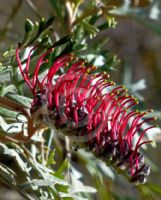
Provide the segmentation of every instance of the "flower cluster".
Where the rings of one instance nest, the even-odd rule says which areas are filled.
[[[98,73],[95,66],[89,64],[80,59],[78,59],[72,54],[66,54],[56,59],[42,80],[39,77],[39,72],[40,68],[44,62],[47,62],[46,56],[53,50],[51,49],[41,55],[36,65],[32,79],[29,79],[29,71],[30,57],[34,48],[29,53],[25,68],[23,70],[19,56],[19,49],[17,49],[16,54],[17,61],[21,72],[24,79],[33,93],[34,99],[32,105],[31,112],[33,112],[45,105],[48,110],[49,119],[51,119],[53,124],[57,129],[61,129],[63,133],[76,137],[80,143],[79,138],[83,138],[82,142],[85,147],[94,153],[97,157],[102,159],[108,164],[113,166],[130,174],[131,180],[136,183],[145,183],[150,171],[150,169],[148,165],[144,163],[144,156],[139,151],[140,146],[150,142],[143,140],[145,133],[155,126],[151,126],[143,130],[142,125],[148,121],[153,120],[153,118],[143,118],[148,112],[133,111],[132,107],[139,102],[134,97],[127,94],[127,90],[122,86],[115,86],[114,82],[110,81],[108,73]],[[134,137],[139,133],[139,137],[135,143],[134,141]],[[64,69],[65,73],[61,74],[59,70]]]

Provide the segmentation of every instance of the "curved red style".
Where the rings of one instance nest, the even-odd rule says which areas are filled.
[[[96,67],[84,62],[83,60],[75,58],[74,54],[66,54],[56,59],[42,80],[39,79],[39,71],[42,64],[47,61],[45,57],[53,50],[51,49],[41,55],[36,65],[32,79],[29,79],[29,71],[30,57],[32,52],[35,48],[30,50],[24,71],[23,71],[19,55],[19,49],[17,49],[16,54],[17,61],[22,75],[33,94],[34,98],[32,105],[31,112],[34,112],[45,104],[50,114],[48,118],[51,118],[56,128],[58,128],[67,131],[65,132],[78,137],[85,136],[86,140],[83,141],[85,147],[93,152],[97,157],[101,158],[109,164],[114,166],[119,169],[127,170],[128,174],[131,174],[131,181],[138,183],[145,183],[150,171],[150,167],[144,163],[144,156],[139,151],[140,146],[151,141],[142,141],[143,138],[146,132],[155,126],[151,126],[144,130],[142,130],[142,125],[148,121],[153,120],[153,118],[148,118],[144,119],[144,117],[148,112],[133,111],[132,107],[139,102],[132,96],[128,95],[126,89],[121,86],[115,86],[114,82],[109,81],[109,75],[105,73],[95,73]],[[61,75],[57,76],[57,74],[61,68],[66,68],[66,72]],[[134,145],[134,138],[138,132],[140,136],[136,143]]]

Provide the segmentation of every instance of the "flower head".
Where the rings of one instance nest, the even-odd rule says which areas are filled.
[[[85,147],[91,151],[99,158],[103,159],[107,164],[112,165],[121,170],[126,171],[130,174],[131,181],[139,183],[145,183],[150,171],[150,169],[148,165],[144,163],[144,158],[143,154],[139,152],[140,146],[151,141],[142,141],[146,132],[155,126],[150,126],[142,131],[142,125],[148,121],[153,120],[153,118],[148,118],[144,119],[144,117],[148,112],[133,111],[132,108],[137,102],[136,98],[127,94],[127,90],[122,86],[115,86],[114,82],[110,81],[108,73],[96,73],[96,67],[84,62],[83,60],[77,58],[72,54],[66,54],[56,59],[53,63],[48,72],[40,82],[39,77],[39,71],[42,64],[48,61],[44,58],[53,50],[51,49],[40,56],[34,71],[33,77],[30,81],[28,73],[29,70],[30,56],[34,48],[29,53],[25,68],[23,71],[19,56],[19,48],[16,52],[16,55],[19,67],[23,77],[31,90],[33,94],[34,98],[32,105],[31,112],[34,112],[44,105],[47,106],[49,117],[56,128],[60,129],[66,134],[74,136],[80,142],[79,138],[83,138],[82,142],[84,147]],[[61,68],[66,69],[66,72],[58,76]],[[136,143],[134,142],[134,138],[139,132],[139,137]]]

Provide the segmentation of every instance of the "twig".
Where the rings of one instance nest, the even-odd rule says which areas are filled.
[[[73,15],[73,11],[71,3],[69,0],[66,0],[65,5],[66,5],[67,17],[67,24],[66,22],[67,26],[67,30],[68,34],[71,34],[72,30]]]
[[[7,20],[5,24],[5,27],[0,31],[1,39],[0,37],[0,42],[3,41],[6,34],[9,28],[9,24],[10,25],[14,18],[17,14],[21,6],[22,2],[22,0],[18,0],[17,5],[14,7],[13,8],[12,12]]]

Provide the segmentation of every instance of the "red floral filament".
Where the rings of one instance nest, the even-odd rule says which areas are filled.
[[[66,54],[56,59],[41,82],[39,79],[39,71],[42,64],[48,61],[44,58],[53,50],[51,49],[41,55],[34,70],[33,78],[29,80],[29,72],[30,56],[35,47],[29,53],[24,71],[22,68],[19,56],[19,49],[17,49],[16,54],[17,61],[22,75],[32,92],[34,97],[31,110],[32,112],[39,108],[44,104],[46,105],[52,116],[53,122],[56,128],[63,128],[67,132],[76,136],[86,136],[89,140],[84,141],[84,145],[93,152],[96,156],[104,159],[107,163],[112,164],[121,169],[126,169],[131,175],[131,180],[134,182],[145,183],[150,171],[149,165],[144,164],[144,156],[139,151],[140,146],[151,141],[142,141],[143,138],[146,132],[155,126],[151,126],[146,129],[141,131],[142,125],[148,121],[153,120],[153,118],[150,118],[143,120],[143,118],[148,112],[141,113],[130,109],[139,102],[133,97],[128,95],[126,89],[121,86],[115,86],[114,82],[109,81],[109,75],[105,73],[95,73],[96,67],[85,63],[81,60],[76,59],[73,54]],[[72,63],[66,73],[56,78],[57,73],[61,68],[65,67],[70,63]],[[140,132],[140,136],[135,145],[134,143],[134,136]]]

